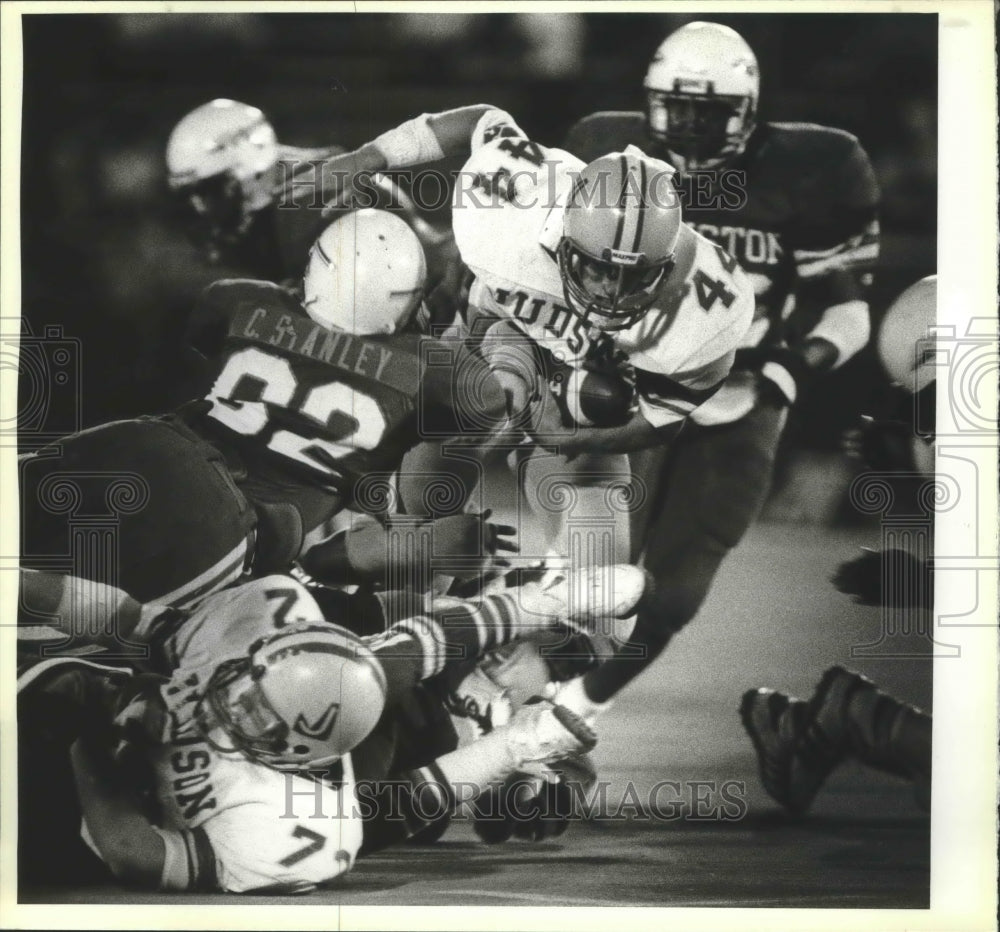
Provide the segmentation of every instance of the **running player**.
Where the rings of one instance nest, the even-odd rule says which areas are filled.
[[[696,411],[676,444],[632,457],[632,471],[652,491],[650,508],[633,516],[639,533],[634,539],[663,599],[648,616],[639,618],[634,637],[648,646],[647,663],[696,615],[724,558],[760,512],[770,488],[777,449],[789,406],[825,372],[842,366],[869,341],[869,309],[865,295],[878,249],[878,188],[869,160],[856,138],[843,131],[813,124],[758,123],[759,73],[754,52],[734,30],[714,23],[694,22],[675,31],[656,49],[645,79],[646,106],[643,112],[602,112],[585,117],[570,130],[565,146],[583,159],[632,144],[676,167],[686,222],[734,258],[754,284],[756,317],[737,353],[732,373],[719,392]],[[599,709],[645,665],[615,660],[572,687],[577,699],[562,698],[579,711]]]

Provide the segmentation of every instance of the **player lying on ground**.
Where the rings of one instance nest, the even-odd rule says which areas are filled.
[[[305,305],[274,283],[239,280],[216,282],[201,295],[192,318],[191,340],[212,361],[205,396],[174,415],[110,423],[70,437],[21,460],[22,565],[44,569],[59,559],[78,575],[108,581],[142,601],[185,606],[241,578],[284,571],[300,557],[316,577],[342,583],[351,571],[385,584],[388,541],[381,527],[327,542],[311,554],[304,552],[326,534],[326,522],[346,506],[384,518],[393,474],[404,451],[424,434],[444,438],[465,432],[465,408],[473,398],[480,432],[459,442],[475,443],[506,425],[505,397],[486,365],[451,345],[440,344],[410,329],[426,281],[423,253],[414,233],[398,218],[381,210],[348,213],[325,230],[313,251],[305,281]],[[396,567],[409,587],[434,558],[457,558],[472,573],[510,543],[478,516],[468,514],[434,526],[433,556],[430,526],[405,528],[410,541],[396,555],[410,565]],[[114,518],[117,553],[111,565],[83,565],[92,550],[73,543],[73,512]]]
[[[169,188],[181,203],[186,229],[209,263],[219,264],[244,276],[299,286],[311,245],[337,212],[326,210],[322,191],[315,182],[316,166],[330,156],[345,151],[341,147],[303,148],[280,144],[272,125],[258,108],[231,100],[217,99],[193,109],[176,124],[167,143],[166,157]],[[449,323],[457,308],[463,275],[451,231],[434,229],[421,216],[409,196],[385,174],[372,177],[359,206],[391,210],[407,222],[419,238],[429,263],[427,317]],[[290,189],[281,197],[286,182]]]
[[[869,679],[836,666],[826,672],[809,702],[764,687],[745,693],[740,715],[757,752],[762,782],[771,797],[796,814],[806,811],[829,774],[845,760],[852,759],[915,782],[917,802],[925,809],[930,805],[931,751],[931,716],[879,690]],[[898,460],[867,465],[874,468],[898,470],[902,479],[914,477],[914,465],[925,486],[933,477],[933,457],[936,371],[932,328],[936,321],[936,276],[927,277],[904,291],[887,310],[879,332],[878,349],[884,369],[894,384],[905,391],[909,410],[907,442],[913,447]],[[892,550],[869,552],[840,566],[832,582],[840,591],[850,594],[859,602],[913,613],[933,611],[933,558]],[[869,418],[868,442],[861,446],[861,451],[900,449],[898,423],[888,425],[892,443],[879,442],[871,435],[887,429]]]
[[[635,567],[616,567],[604,588],[573,579],[545,588],[534,583],[472,604],[450,598],[426,613],[405,618],[374,637],[360,638],[326,618],[308,589],[290,577],[271,576],[210,596],[192,613],[137,604],[119,591],[88,581],[22,570],[22,605],[33,615],[47,615],[66,631],[84,619],[95,620],[112,646],[119,637],[149,644],[149,667],[163,674],[152,679],[66,656],[26,664],[19,679],[19,723],[21,734],[49,735],[56,754],[69,744],[87,842],[120,880],[159,889],[247,892],[303,892],[349,871],[357,855],[411,837],[438,816],[515,771],[589,749],[597,739],[588,727],[549,702],[530,703],[480,741],[404,770],[396,769],[392,746],[365,747],[370,735],[383,742],[388,731],[380,725],[422,680],[441,672],[450,660],[472,657],[514,638],[567,621],[580,627],[629,614],[645,589],[645,575]],[[34,868],[32,822],[21,825],[22,867]],[[588,607],[571,608],[569,593],[580,586],[594,596]],[[52,859],[51,835],[43,846]]]

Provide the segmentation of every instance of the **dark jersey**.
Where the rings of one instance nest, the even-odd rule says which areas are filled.
[[[325,203],[335,192],[324,188],[320,168],[326,160],[346,151],[340,147],[306,149],[284,146],[278,166],[280,192],[277,202],[254,216],[246,235],[239,244],[229,247],[226,264],[244,276],[282,283],[288,287],[298,288],[305,270],[311,247],[323,230],[343,212],[325,209]],[[440,231],[424,220],[406,192],[390,177],[381,173],[356,179],[352,209],[372,208],[391,211],[410,225],[421,242],[427,262],[427,300],[432,322],[448,325],[461,301],[462,268],[450,229]]]
[[[678,181],[685,221],[701,234],[718,243],[739,262],[754,284],[758,320],[766,318],[769,324],[763,339],[767,342],[792,341],[810,331],[826,308],[862,297],[878,252],[877,207],[880,193],[868,157],[855,137],[844,131],[811,124],[791,123],[764,123],[755,130],[742,157],[728,170],[690,175]],[[564,148],[585,161],[634,145],[655,155],[660,154],[646,133],[644,118],[641,112],[601,112],[580,120],[569,132]],[[750,330],[755,343],[764,324]]]
[[[323,215],[322,193],[315,182],[318,168],[325,160],[344,151],[341,147],[305,148],[283,146],[277,168],[279,185],[284,189],[278,201],[253,214],[245,232],[234,241],[213,244],[218,251],[217,264],[229,272],[264,280],[297,284],[304,272],[312,244],[331,220]]]
[[[451,437],[472,429],[497,429],[505,420],[505,395],[485,364],[462,346],[411,333],[364,337],[328,329],[311,320],[291,293],[273,283],[249,280],[224,280],[207,287],[198,300],[188,336],[193,346],[214,362],[215,381],[205,397],[209,409],[192,421],[196,428],[239,454],[240,461],[251,474],[258,471],[292,477],[298,482],[349,496],[360,478],[373,473],[390,473],[398,468],[402,455],[420,440]]]

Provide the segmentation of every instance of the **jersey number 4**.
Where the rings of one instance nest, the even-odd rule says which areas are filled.
[[[710,311],[717,301],[721,301],[725,308],[730,308],[737,296],[728,288],[722,279],[713,278],[700,269],[696,269],[693,278],[695,290],[700,306],[706,311]],[[737,262],[719,246],[715,243],[715,250],[725,272],[732,273],[737,266]]]
[[[309,390],[294,405],[298,383],[289,361],[254,348],[246,348],[234,354],[227,361],[208,397],[212,404],[211,415],[233,431],[246,436],[256,436],[270,427],[268,405],[292,410],[312,421],[332,439],[323,439],[283,429],[274,430],[267,444],[268,449],[316,468],[323,468],[357,450],[374,450],[382,440],[387,428],[385,417],[375,399],[344,383],[334,382],[318,385]]]

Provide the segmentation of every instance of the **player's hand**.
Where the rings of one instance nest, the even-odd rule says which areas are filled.
[[[116,741],[112,757],[121,764],[136,754],[144,754],[149,748],[158,746],[165,742],[169,723],[164,705],[159,691],[161,686],[167,682],[166,678],[155,674],[136,674],[119,693],[114,721]]]
[[[433,522],[433,555],[435,562],[452,558],[465,563],[463,576],[471,571],[475,575],[492,568],[505,568],[510,566],[510,561],[501,554],[518,552],[519,548],[514,539],[518,530],[513,526],[490,522],[491,508],[479,513],[454,515],[438,519]],[[468,566],[469,555],[481,557],[481,562],[474,569]]]
[[[856,603],[865,605],[901,608],[932,605],[933,599],[933,573],[931,565],[902,550],[893,548],[883,551],[862,548],[861,556],[840,565],[831,580],[837,591],[853,596]]]
[[[571,458],[576,451],[572,450],[571,441],[580,428],[565,425],[558,401],[552,391],[545,388],[528,401],[528,423],[526,427],[527,432],[537,445],[545,449],[565,453]]]
[[[310,171],[280,179],[273,194],[280,206],[314,208],[323,207],[323,216],[330,219],[339,211],[356,208],[360,205],[370,206],[372,194],[371,189],[371,176],[383,166],[384,159],[373,146],[367,145],[356,150],[332,156]]]
[[[452,323],[462,304],[463,290],[468,269],[463,263],[453,236],[449,233],[434,244],[424,248],[427,254],[429,290],[425,302],[430,313],[431,324],[446,325]]]
[[[872,417],[863,415],[856,426],[846,431],[842,438],[842,447],[847,455],[874,470],[912,470],[912,429],[902,421],[890,420],[877,420]]]

